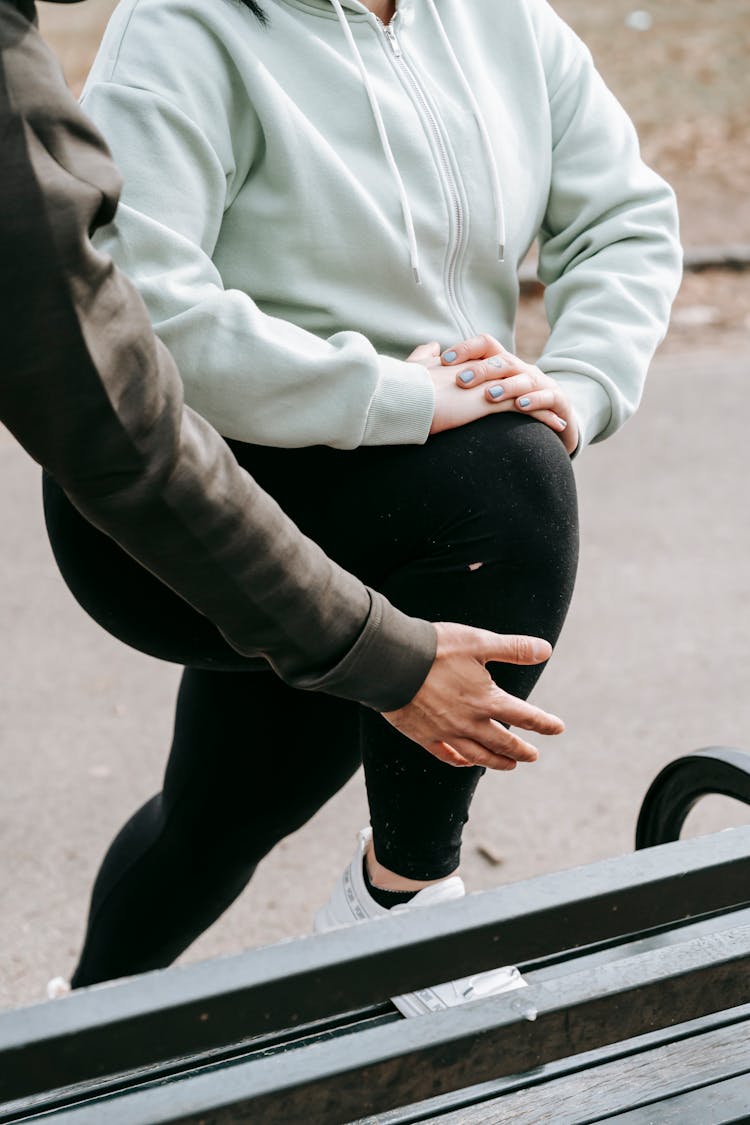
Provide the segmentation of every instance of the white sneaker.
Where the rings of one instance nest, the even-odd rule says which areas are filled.
[[[47,983],[46,990],[47,998],[50,1000],[57,999],[70,993],[71,991],[71,985],[65,978],[58,976],[53,978]]]
[[[406,903],[400,903],[389,909],[381,906],[370,895],[365,882],[362,868],[364,857],[373,832],[369,827],[359,832],[358,847],[351,862],[336,885],[328,903],[315,914],[314,929],[316,933],[325,932],[372,918],[461,898],[466,894],[462,878],[452,876],[423,889]],[[460,1005],[476,999],[526,986],[527,982],[522,978],[518,969],[512,966],[506,966],[392,998],[394,1005],[408,1018]]]

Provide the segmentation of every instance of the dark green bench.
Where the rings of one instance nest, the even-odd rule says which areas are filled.
[[[466,900],[184,968],[167,970],[83,991],[55,1002],[0,1014],[0,1122],[40,1120],[55,1125],[154,1125],[168,1122],[326,1125],[357,1120],[393,1125],[427,1120],[446,1125],[489,1123],[677,1122],[698,1125],[750,1120],[750,826],[673,844],[690,806],[705,792],[722,792],[750,803],[749,755],[720,747],[694,754],[669,765],[650,789],[640,813],[636,853],[472,896]],[[520,964],[530,987],[417,1019],[403,1020],[386,997],[508,962]]]

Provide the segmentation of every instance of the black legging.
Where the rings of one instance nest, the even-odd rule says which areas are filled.
[[[407,877],[432,880],[452,872],[458,865],[462,831],[481,769],[448,767],[406,739],[370,709],[323,695],[295,690],[232,651],[217,630],[81,518],[54,484],[46,481],[45,502],[50,538],[63,575],[82,606],[110,632],[145,652],[187,664],[179,692],[174,737],[162,791],[135,814],[111,845],[95,884],[85,945],[73,982],[76,987],[169,964],[224,911],[245,886],[259,861],[285,836],[303,825],[347,780],[363,760],[378,861]],[[558,437],[538,421],[506,413],[430,438],[424,446],[377,447],[345,452],[322,447],[282,450],[234,444],[236,456],[302,529],[340,563],[407,612],[433,620],[455,620],[507,633],[527,633],[556,642],[569,604],[577,559],[576,494],[569,459]],[[491,669],[499,685],[526,698],[542,669],[496,664]]]

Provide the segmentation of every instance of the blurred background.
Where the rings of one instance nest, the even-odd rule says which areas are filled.
[[[633,118],[640,136],[644,158],[673,185],[679,198],[685,248],[702,252],[700,260],[708,265],[730,250],[750,253],[750,8],[746,0],[661,0],[636,9],[631,0],[553,0],[553,6],[587,43],[604,78]],[[705,269],[688,275],[677,303],[668,348],[704,347],[714,341],[726,341],[728,332],[745,340],[750,331],[750,273]],[[39,3],[42,31],[61,59],[70,86],[79,94],[105,25],[115,5],[114,0],[89,0],[73,7]],[[530,354],[538,351],[539,337],[544,331],[543,311],[534,300],[525,311],[519,346]]]
[[[641,411],[619,436],[586,452],[577,462],[582,524],[582,553],[578,584],[568,624],[534,699],[565,717],[568,731],[558,740],[539,740],[543,756],[535,767],[483,779],[467,831],[463,870],[474,890],[632,850],[638,804],[659,768],[678,755],[711,743],[750,747],[750,526],[745,478],[750,348],[750,160],[750,8],[745,0],[660,0],[638,10],[624,0],[555,0],[553,5],[587,42],[602,73],[637,123],[645,157],[677,188],[689,266],[668,336],[655,362]],[[72,601],[54,567],[42,525],[38,469],[0,429],[0,465],[5,533],[0,541],[0,752],[4,781],[0,794],[0,1007],[40,1000],[48,977],[71,972],[81,940],[91,885],[103,851],[125,818],[160,786],[179,671],[127,649],[96,627]],[[303,933],[350,855],[355,833],[367,817],[361,778],[357,778],[307,826],[277,848],[237,903],[185,956],[192,961]],[[90,0],[74,7],[40,4],[41,30],[59,56],[71,87],[78,93],[113,5],[112,0]],[[713,797],[690,814],[686,835],[750,820],[744,807]],[[521,314],[520,351],[537,355],[546,332],[541,298],[529,282]]]

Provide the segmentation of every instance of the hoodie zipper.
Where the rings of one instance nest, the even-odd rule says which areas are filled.
[[[403,73],[435,141],[439,157],[438,165],[450,198],[455,226],[455,235],[448,259],[445,278],[446,290],[460,331],[467,336],[473,335],[474,330],[461,308],[457,293],[457,282],[458,264],[465,237],[466,221],[459,189],[451,163],[448,149],[442,129],[417,76],[404,56],[399,42],[391,24],[386,25],[376,16],[377,21],[384,34],[396,66]]]

